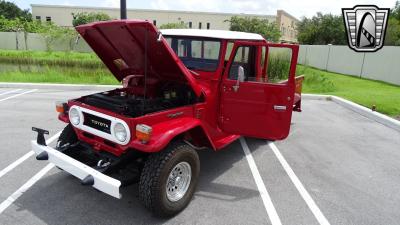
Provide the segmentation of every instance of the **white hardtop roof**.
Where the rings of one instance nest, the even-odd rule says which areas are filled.
[[[160,30],[163,35],[170,36],[183,36],[200,37],[204,37],[222,39],[244,40],[264,40],[264,39],[261,35],[253,33],[239,32],[235,31],[217,30],[210,30],[190,29],[164,29]]]

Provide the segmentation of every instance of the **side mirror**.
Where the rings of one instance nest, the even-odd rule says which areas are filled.
[[[237,92],[240,86],[240,82],[243,82],[245,79],[244,68],[241,66],[239,66],[238,69],[238,76],[236,82],[236,83],[233,87],[234,92]]]

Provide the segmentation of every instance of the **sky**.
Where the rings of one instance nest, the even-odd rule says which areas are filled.
[[[341,8],[351,8],[358,4],[373,4],[379,7],[392,8],[394,7],[396,0],[348,0],[262,0],[138,0],[127,0],[128,8],[149,9],[181,10],[194,11],[220,12],[241,13],[276,15],[276,9],[282,9],[294,16],[298,18],[307,17],[311,17],[318,12],[337,14],[341,14]],[[61,0],[7,0],[14,2],[21,8],[26,9],[30,9],[30,4],[45,4],[60,5],[83,6],[115,7],[119,7],[120,0]]]

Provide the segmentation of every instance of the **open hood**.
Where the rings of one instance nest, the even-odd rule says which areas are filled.
[[[99,22],[78,26],[76,29],[119,81],[130,75],[143,75],[147,69],[147,75],[162,79],[169,80],[174,80],[182,82],[186,82],[190,85],[197,96],[200,96],[201,90],[195,79],[174,52],[168,45],[155,26],[147,21],[135,20],[113,20],[115,21]]]

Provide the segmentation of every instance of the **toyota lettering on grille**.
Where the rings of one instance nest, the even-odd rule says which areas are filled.
[[[106,128],[109,128],[109,125],[105,124],[107,123],[104,123],[91,119],[91,122],[96,125]]]
[[[111,134],[111,121],[107,119],[96,116],[95,115],[83,112],[84,118],[85,118],[83,124],[89,127],[102,131],[106,133]]]

